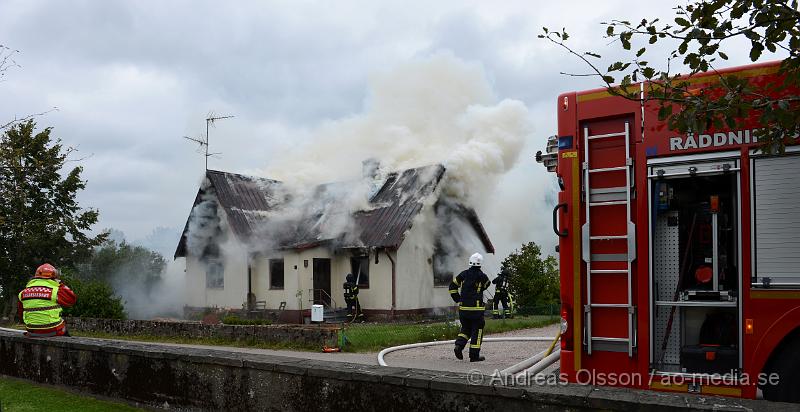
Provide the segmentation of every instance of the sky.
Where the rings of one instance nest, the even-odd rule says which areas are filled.
[[[331,137],[317,132],[332,122],[350,118],[369,110],[371,78],[405,64],[443,54],[481,69],[497,102],[507,99],[524,102],[532,128],[515,164],[499,179],[478,211],[502,257],[525,241],[537,241],[550,254],[556,241],[550,226],[550,213],[555,197],[554,177],[532,159],[556,128],[555,99],[560,92],[599,87],[598,79],[565,76],[558,72],[587,72],[580,61],[537,36],[544,26],[568,29],[572,48],[600,52],[608,63],[621,49],[604,38],[600,22],[620,17],[636,21],[643,17],[669,18],[673,4],[663,1],[482,2],[478,1],[236,1],[5,1],[0,2],[0,44],[14,49],[17,64],[0,83],[0,121],[59,108],[35,119],[40,127],[53,127],[53,135],[79,150],[87,187],[80,195],[80,205],[101,211],[96,229],[113,228],[122,231],[129,240],[147,238],[157,227],[170,228],[177,234],[186,221],[203,174],[204,158],[184,136],[202,138],[208,114],[236,116],[219,122],[210,131],[211,151],[221,153],[209,159],[209,168],[258,175],[315,139]],[[730,49],[731,65],[747,63],[747,48]]]

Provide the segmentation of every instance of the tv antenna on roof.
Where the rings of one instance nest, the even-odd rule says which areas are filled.
[[[205,166],[206,172],[208,169],[208,157],[218,155],[221,153],[209,153],[209,130],[211,126],[214,126],[216,121],[219,120],[233,118],[233,115],[227,116],[218,116],[211,112],[210,112],[205,120],[206,122],[206,130],[205,139],[199,138],[194,138],[186,136],[182,137],[186,139],[194,142],[200,145],[200,149],[204,150],[205,162]]]

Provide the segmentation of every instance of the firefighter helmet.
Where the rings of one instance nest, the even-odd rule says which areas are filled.
[[[55,267],[48,263],[45,263],[38,267],[35,274],[36,277],[45,278],[56,278],[58,275],[58,271]]]
[[[470,257],[469,261],[469,265],[472,266],[477,267],[481,267],[483,258],[482,254],[476,253]]]

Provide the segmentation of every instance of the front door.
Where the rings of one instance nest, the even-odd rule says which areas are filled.
[[[313,298],[315,304],[321,304],[330,307],[331,305],[331,260],[326,258],[313,258]]]

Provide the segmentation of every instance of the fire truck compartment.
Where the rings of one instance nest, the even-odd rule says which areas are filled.
[[[797,252],[800,248],[800,216],[797,212],[797,207],[800,202],[800,185],[796,184],[800,171],[800,157],[797,148],[787,148],[787,156],[757,156],[751,161],[752,203],[753,215],[752,224],[755,235],[753,253],[754,270],[751,282],[753,287],[769,289],[795,289],[800,287],[800,256]]]
[[[739,188],[738,160],[694,163],[650,167],[652,266],[653,303],[652,344],[652,366],[656,371],[686,373],[728,373],[740,367],[738,298],[740,289],[739,200]]]

